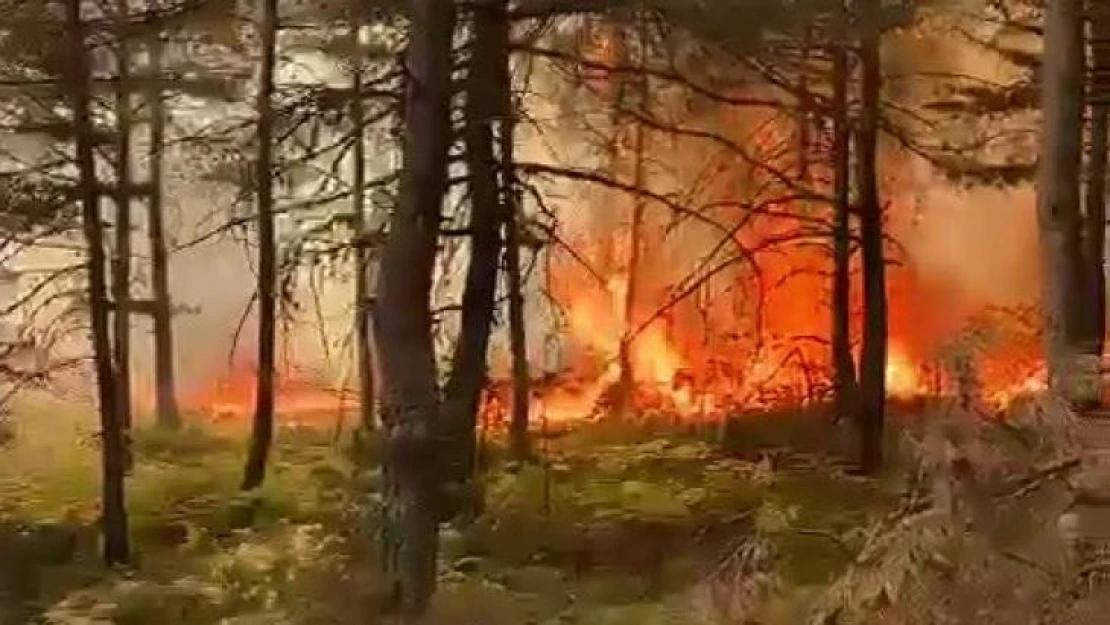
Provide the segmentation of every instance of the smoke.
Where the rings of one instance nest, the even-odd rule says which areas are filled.
[[[931,283],[945,285],[954,297],[967,304],[1010,306],[1028,302],[1038,295],[1037,231],[1034,190],[1029,186],[1010,189],[979,188],[963,189],[938,179],[935,173],[928,172],[915,193],[918,211],[914,218],[901,220],[893,225],[892,233],[902,245],[914,269]]]

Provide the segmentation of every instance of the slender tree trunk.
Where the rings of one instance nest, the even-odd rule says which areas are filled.
[[[118,393],[117,408],[123,426],[126,463],[129,470],[133,461],[130,443],[132,423],[131,388],[131,298],[130,293],[132,248],[131,241],[132,219],[131,209],[132,199],[132,101],[130,72],[131,51],[122,25],[127,21],[128,7],[126,0],[118,0],[116,4],[116,18],[120,26],[117,47],[117,67],[119,82],[117,88],[115,105],[117,120],[117,169],[115,243],[112,273],[112,285],[114,305],[114,356],[116,363],[116,380]]]
[[[504,267],[508,292],[508,323],[511,360],[512,398],[510,420],[510,440],[512,455],[517,461],[525,461],[531,456],[531,444],[529,435],[530,387],[531,380],[527,352],[527,332],[524,308],[524,282],[522,273],[520,217],[521,199],[515,176],[515,146],[516,108],[513,100],[510,45],[510,24],[507,18],[503,18],[496,33],[497,67],[497,91],[499,95],[500,130],[499,141],[501,168],[502,219],[505,233]]]
[[[632,350],[634,346],[636,325],[636,308],[639,298],[643,224],[645,213],[645,204],[642,197],[638,194],[633,197],[632,211],[629,232],[629,250],[627,259],[626,280],[623,307],[623,321],[624,335],[620,343],[618,356],[620,376],[618,390],[619,411],[623,415],[628,415],[632,407],[635,379],[634,363],[632,359]],[[641,122],[632,124],[633,140],[633,161],[632,184],[634,189],[643,189],[645,185],[644,154],[646,147],[646,132]],[[646,114],[649,87],[646,73],[640,71],[635,82],[635,106],[639,108],[639,113]],[[640,69],[646,66],[646,23],[643,16],[638,16],[639,25],[638,30],[640,50]],[[617,107],[627,104],[618,99]],[[622,123],[617,132],[624,131]],[[619,93],[625,93],[626,89],[619,89]]]
[[[378,282],[378,304],[373,318],[383,386],[381,414],[385,437],[384,462],[384,510],[382,528],[382,548],[385,577],[391,599],[404,618],[414,621],[424,612],[435,588],[437,544],[438,463],[428,461],[435,457],[439,407],[430,301],[443,199],[447,189],[448,148],[451,142],[450,103],[451,98],[452,44],[456,18],[455,3],[442,0],[414,0],[410,3],[404,115],[403,160],[397,207],[392,214]]]
[[[881,80],[880,38],[881,32],[878,17],[880,6],[879,0],[866,0],[862,5],[860,52],[862,68],[861,105],[862,109],[857,138],[858,183],[860,191],[860,224],[863,271],[864,322],[861,361],[861,385],[859,419],[861,431],[861,467],[865,473],[874,473],[881,467],[883,460],[883,435],[885,416],[885,378],[888,332],[883,225],[883,208],[879,198],[877,174],[877,146]]]
[[[258,149],[255,176],[257,202],[258,254],[258,305],[259,323],[255,409],[250,447],[241,488],[246,491],[257,489],[263,483],[273,436],[275,413],[275,376],[277,293],[277,258],[272,181],[273,171],[273,119],[272,102],[276,64],[276,35],[278,27],[277,0],[261,0],[261,17],[260,24],[262,55],[256,104]]]
[[[1106,280],[1104,267],[1105,257],[1107,152],[1108,148],[1108,107],[1102,104],[1091,105],[1091,134],[1088,164],[1085,208],[1084,257],[1089,274],[1090,302],[1092,317],[1091,353],[1101,357],[1104,350],[1106,327]]]
[[[442,417],[450,433],[449,442],[455,461],[449,471],[451,480],[461,484],[469,481],[475,469],[477,413],[483,389],[487,381],[487,352],[494,318],[498,269],[502,246],[500,227],[503,213],[495,155],[493,126],[499,114],[499,46],[506,18],[502,1],[474,4],[473,13],[473,40],[466,84],[466,126],[464,136],[470,194],[470,257],[462,303],[461,329],[453,358],[451,374],[445,389]]]
[[[164,218],[163,183],[163,154],[165,143],[165,111],[163,90],[161,85],[162,73],[163,44],[160,33],[152,38],[149,45],[150,88],[147,95],[147,105],[150,117],[148,221],[148,234],[151,258],[152,313],[155,366],[155,404],[157,425],[174,430],[180,426],[181,417],[176,395],[172,294],[170,290],[169,263]]]
[[[365,214],[365,120],[363,99],[361,94],[363,65],[360,40],[360,23],[353,28],[352,52],[351,118],[355,133],[352,156],[352,214],[357,243],[354,250],[355,278],[354,292],[355,304],[355,345],[360,405],[359,426],[364,433],[376,429],[374,351],[371,323],[371,300],[369,266],[371,258]]]
[[[798,90],[800,95],[796,117],[796,123],[798,135],[798,150],[797,179],[803,182],[808,181],[810,172],[811,126],[810,114],[811,108],[807,70],[810,60],[813,35],[812,28],[806,28],[803,36]]]
[[[67,0],[65,4],[66,38],[69,45],[68,90],[73,109],[77,164],[80,177],[79,192],[82,209],[82,227],[88,250],[87,264],[91,333],[100,412],[102,477],[101,521],[103,535],[103,556],[109,564],[127,563],[130,553],[124,483],[125,459],[123,428],[116,407],[117,390],[109,328],[108,286],[104,234],[100,213],[100,197],[94,152],[95,135],[91,116],[90,69],[80,0]]]
[[[512,182],[507,180],[505,193],[509,198],[505,220],[506,246],[504,259],[508,290],[509,335],[511,359],[512,395],[510,422],[511,451],[514,458],[519,461],[526,461],[531,455],[531,445],[529,433],[530,389],[531,380],[527,355],[527,337],[524,310],[523,281],[521,263],[521,241],[518,208],[520,204]],[[511,148],[505,154],[512,154]]]
[[[1046,4],[1042,76],[1043,128],[1038,183],[1038,213],[1042,253],[1049,382],[1054,391],[1072,404],[1089,403],[1092,394],[1084,354],[1090,354],[1090,310],[1086,268],[1083,263],[1080,193],[1084,85],[1083,0],[1049,0]]]
[[[842,6],[838,18],[837,39],[833,52],[833,169],[834,181],[833,268],[831,349],[834,372],[835,404],[836,418],[855,413],[858,390],[855,364],[851,350],[850,249],[850,165],[851,131],[849,121],[849,44],[844,11]]]

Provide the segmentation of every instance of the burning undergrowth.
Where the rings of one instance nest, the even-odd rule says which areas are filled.
[[[545,354],[533,356],[533,367],[542,360],[544,378],[534,385],[533,414],[552,423],[597,418],[613,413],[622,376],[630,375],[634,388],[629,407],[634,414],[661,412],[685,419],[715,419],[739,411],[823,403],[831,396],[831,207],[822,194],[828,185],[827,156],[816,146],[802,183],[783,173],[796,169],[792,121],[779,115],[720,115],[699,121],[710,131],[737,140],[727,151],[691,140],[654,138],[643,156],[620,150],[589,179],[604,180],[599,189],[567,191],[573,202],[548,210],[550,240],[543,259],[541,288],[553,311],[530,330],[544,335]],[[1024,272],[1034,240],[1031,203],[1025,191],[960,190],[940,181],[915,159],[888,147],[884,158],[889,302],[888,392],[892,397],[971,396],[986,409],[1000,408],[1017,395],[1043,388],[1039,312],[1025,303],[1036,297],[1036,271]],[[862,322],[859,258],[852,258],[852,331],[860,337]],[[962,269],[979,235],[1000,239],[997,257],[979,248],[974,268]],[[494,383],[487,412],[497,421],[508,398],[505,381]],[[630,190],[622,172],[638,157],[642,191]],[[990,236],[985,225],[1008,209],[1013,228]],[[946,221],[944,232],[967,226],[959,236],[941,236],[937,221]],[[507,366],[495,366],[495,376],[504,381]],[[737,145],[752,145],[750,153],[736,155]],[[1023,267],[1020,275],[1004,268]]]

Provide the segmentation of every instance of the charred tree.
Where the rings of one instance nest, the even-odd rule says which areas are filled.
[[[880,28],[879,17],[882,4],[877,0],[861,2],[859,55],[861,64],[861,110],[857,133],[857,182],[859,190],[859,202],[864,311],[858,420],[860,435],[861,469],[868,474],[876,472],[883,463],[883,439],[885,408],[888,329],[883,224],[883,207],[879,199],[877,161],[881,84]]]
[[[355,279],[354,290],[355,309],[354,320],[355,351],[359,393],[359,427],[363,433],[376,429],[374,351],[371,323],[372,305],[369,268],[371,260],[371,251],[365,211],[366,182],[365,177],[365,113],[362,92],[363,65],[360,41],[360,30],[357,25],[353,30],[350,115],[354,133],[352,156],[352,214],[356,243],[354,250]]]
[[[263,484],[274,430],[277,291],[277,258],[273,187],[273,97],[276,65],[276,35],[278,27],[277,0],[260,0],[260,35],[262,50],[256,106],[257,121],[256,134],[258,149],[254,177],[257,206],[258,256],[258,342],[255,408],[250,445],[241,488],[245,491],[254,490]]]
[[[425,610],[435,587],[438,543],[436,506],[439,502],[438,463],[428,461],[436,456],[439,407],[430,300],[443,200],[447,189],[448,150],[451,143],[452,47],[456,17],[455,3],[442,0],[415,0],[409,4],[409,34],[405,62],[405,89],[402,168],[397,205],[393,213],[383,251],[377,291],[378,302],[373,319],[382,380],[381,417],[384,434],[384,509],[381,532],[387,599],[403,618],[415,620]]]
[[[1083,0],[1050,0],[1045,7],[1044,47],[1042,73],[1043,129],[1037,188],[1037,199],[1042,258],[1049,380],[1052,390],[1071,403],[1079,405],[1097,401],[1097,363],[1092,363],[1089,355],[1096,349],[1090,342],[1092,319],[1086,268],[1083,262],[1080,186],[1082,151],[1084,73]]]
[[[494,318],[499,261],[502,249],[501,222],[503,213],[495,149],[494,125],[499,116],[500,96],[499,60],[502,54],[507,26],[504,1],[494,0],[473,5],[473,35],[465,89],[466,96],[464,141],[470,193],[470,255],[462,302],[461,329],[453,356],[451,374],[445,389],[442,417],[449,432],[448,442],[452,450],[453,465],[449,470],[451,481],[463,485],[470,480],[475,468],[477,414],[482,393],[487,381],[487,352]]]
[[[837,38],[832,51],[832,70],[833,98],[832,102],[834,213],[832,240],[833,263],[831,348],[834,371],[835,409],[837,419],[854,413],[858,389],[855,364],[851,349],[850,248],[851,240],[850,217],[851,211],[850,200],[851,182],[850,165],[851,134],[848,97],[850,72],[849,53],[845,11],[842,6],[837,16]]]
[[[123,426],[128,469],[132,463],[130,440],[132,424],[131,389],[131,303],[130,288],[131,284],[132,178],[132,108],[130,66],[131,52],[124,26],[128,18],[128,5],[126,0],[117,0],[115,8],[118,27],[118,39],[116,54],[118,81],[115,97],[115,110],[117,122],[116,166],[117,180],[114,197],[116,206],[114,255],[112,261],[112,293],[114,304],[113,343],[118,397],[117,408],[120,420]]]
[[[169,277],[169,259],[164,220],[163,167],[166,116],[163,91],[161,86],[162,74],[163,42],[158,32],[148,43],[149,72],[146,105],[149,116],[150,141],[149,150],[149,188],[147,200],[148,233],[151,261],[152,318],[155,368],[155,397],[156,423],[162,427],[174,429],[180,426],[181,417],[176,395],[176,385],[173,322],[173,305]]]
[[[130,551],[124,486],[126,465],[123,424],[119,417],[117,402],[118,395],[109,325],[109,308],[104,229],[100,213],[100,194],[95,161],[95,135],[91,113],[91,72],[80,0],[65,0],[66,38],[69,44],[67,89],[73,112],[76,159],[78,169],[82,227],[87,248],[88,300],[95,373],[97,385],[101,431],[101,456],[102,482],[101,519],[104,559],[110,564],[125,564],[130,558]]]

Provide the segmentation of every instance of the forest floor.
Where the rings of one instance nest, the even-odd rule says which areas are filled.
[[[903,478],[866,480],[853,476],[838,449],[841,434],[821,416],[795,413],[735,419],[726,428],[592,423],[536,442],[543,462],[521,467],[491,459],[482,515],[465,527],[444,530],[441,582],[429,622],[456,625],[586,624],[595,625],[710,623],[707,604],[741,600],[734,580],[725,579],[729,558],[750,557],[751,536],[774,555],[776,584],[790,586],[793,599],[771,609],[781,614],[766,622],[803,623],[798,597],[819,593],[856,559],[857,547],[844,537],[891,511],[899,501]],[[20,411],[14,444],[0,451],[0,623],[114,623],[132,625],[164,623],[361,624],[377,622],[373,503],[377,498],[381,472],[371,463],[357,466],[328,432],[306,429],[281,431],[265,488],[249,503],[237,491],[245,445],[243,437],[193,427],[173,435],[146,428],[135,432],[135,468],[127,486],[136,561],[129,569],[107,572],[97,559],[98,460],[92,418],[68,405],[40,401]],[[255,510],[250,528],[238,527],[247,507]]]

